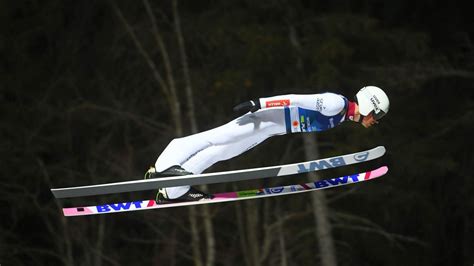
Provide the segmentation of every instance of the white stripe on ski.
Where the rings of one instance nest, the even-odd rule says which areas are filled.
[[[290,175],[321,170],[359,163],[375,159],[384,155],[386,150],[382,145],[372,149],[356,153],[332,157],[323,159],[291,164],[266,167],[222,172],[208,173],[196,175],[183,176],[141,180],[137,180],[113,183],[73,187],[50,189],[56,198],[66,198],[98,195],[148,190],[159,188],[189,185],[195,185],[230,182]]]
[[[214,194],[215,198],[211,200],[178,203],[156,204],[154,200],[145,200],[128,202],[113,204],[106,204],[94,206],[66,208],[62,209],[65,216],[79,216],[116,213],[123,212],[138,211],[165,208],[186,206],[226,202],[260,198],[277,196],[293,194],[319,190],[341,186],[371,180],[386,174],[389,167],[383,166],[374,170],[357,174],[322,180],[304,184],[275,187],[252,190]]]

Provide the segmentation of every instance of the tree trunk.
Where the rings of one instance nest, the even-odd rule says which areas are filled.
[[[280,202],[278,202],[277,206],[276,204],[277,209],[277,213],[279,214],[277,225],[278,225],[278,241],[280,253],[280,265],[283,266],[287,266],[288,264],[288,256],[286,252],[287,248],[286,246],[284,226],[284,220],[282,217],[286,216],[285,215],[280,206]]]
[[[193,93],[187,56],[181,27],[180,18],[178,11],[178,0],[173,0],[172,2],[175,31],[178,42],[178,48],[180,53],[181,65],[183,71],[183,75],[185,83],[185,89],[186,101],[188,108],[188,115],[191,126],[191,133],[196,134],[198,131],[198,125],[195,113],[195,109]],[[199,207],[202,209],[205,234],[207,255],[206,258],[206,266],[213,266],[215,263],[215,239],[212,218],[209,210],[209,206],[205,205]],[[197,226],[192,226],[192,233],[193,243],[200,243],[199,238],[199,232]],[[190,218],[192,225],[198,219],[195,207],[190,207]],[[207,191],[207,186],[202,184],[201,188],[203,191]],[[196,256],[200,257],[200,251],[196,250],[194,251],[197,252]]]
[[[103,249],[105,237],[105,216],[101,216],[98,218],[97,235],[97,239],[95,247],[96,254],[94,257],[94,261],[93,265],[97,266],[101,266],[102,264],[102,259]]]
[[[259,231],[258,227],[259,223],[259,217],[258,208],[253,201],[245,201],[245,215],[246,219],[247,229],[246,233],[248,242],[247,242],[251,265],[256,266],[261,265],[260,260],[260,243],[258,235]]]
[[[243,261],[244,261],[246,266],[250,266],[252,265],[249,254],[248,249],[249,248],[247,244],[248,242],[247,236],[245,231],[245,227],[243,209],[242,202],[238,201],[236,202],[235,203],[235,207],[236,219],[238,230],[238,237],[240,244],[240,248],[242,253]],[[234,191],[237,191],[237,186],[234,184],[232,187]]]
[[[322,266],[336,266],[337,264],[333,238],[331,231],[331,225],[329,221],[329,211],[325,191],[320,191],[316,192],[310,193],[312,208],[313,206],[313,213],[316,224],[316,236],[318,240],[321,256]],[[306,160],[312,160],[318,158],[320,158],[315,135],[313,134],[307,134],[303,137],[304,141]],[[317,174],[314,172],[309,174],[310,180],[318,180],[320,179]]]
[[[329,218],[328,209],[325,192],[323,191],[318,191],[310,194],[316,226],[316,236],[320,247],[321,261],[323,266],[337,266],[334,244],[331,232],[331,226],[329,222]],[[306,160],[312,160],[320,158],[315,134],[306,133],[303,137],[305,150]],[[300,73],[304,73],[304,67],[301,54],[302,50],[294,25],[289,24],[289,35],[290,41],[296,52],[297,57],[296,68]],[[312,180],[318,179],[316,173],[310,173],[309,176]]]

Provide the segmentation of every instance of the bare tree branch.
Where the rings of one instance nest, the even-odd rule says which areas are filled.
[[[160,50],[163,60],[163,65],[164,63],[167,78],[169,87],[170,99],[176,99],[178,98],[177,94],[177,90],[175,85],[175,81],[172,68],[171,63],[165,43],[159,31],[157,22],[153,11],[148,0],[143,0],[147,13],[151,21],[152,27],[152,32],[155,40]],[[170,101],[170,104],[179,104],[173,107],[174,110],[180,110],[179,101]]]
[[[178,11],[178,0],[172,0],[174,24],[174,27],[176,34],[178,42],[178,47],[181,61],[181,65],[183,73],[183,77],[185,82],[185,86],[186,102],[188,105],[188,113],[189,119],[191,123],[191,133],[197,133],[198,129],[197,120],[195,116],[195,106],[193,92],[190,75],[187,53],[186,54],[185,44],[181,27],[181,22],[180,17]]]
[[[169,88],[159,72],[155,64],[138,39],[133,30],[123,15],[123,14],[114,1],[110,1],[111,4],[116,14],[120,20],[123,24],[127,32],[128,32],[139,52],[141,54],[152,71],[153,76],[160,86],[162,91],[169,100],[170,104],[172,102],[170,88]]]
[[[333,226],[342,229],[354,230],[373,233],[378,234],[382,236],[394,244],[398,244],[396,240],[413,243],[422,246],[426,246],[428,244],[415,238],[396,234],[388,232],[379,225],[370,220],[369,219],[341,212],[336,212],[331,215],[339,222]],[[346,224],[344,221],[351,221]],[[362,225],[354,224],[358,223]]]
[[[72,112],[83,109],[88,109],[100,111],[116,115],[119,117],[129,119],[141,126],[153,131],[160,132],[169,130],[169,126],[163,123],[158,123],[151,119],[134,114],[133,113],[104,106],[100,106],[96,104],[88,102],[86,102],[79,105],[72,107],[67,111]]]

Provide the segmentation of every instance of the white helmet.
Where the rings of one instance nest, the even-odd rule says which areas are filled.
[[[388,97],[383,90],[378,87],[374,86],[366,86],[361,89],[356,95],[356,99],[359,107],[359,111],[361,115],[366,116],[373,112],[374,118],[377,120],[381,119],[389,110],[389,105],[390,105]]]

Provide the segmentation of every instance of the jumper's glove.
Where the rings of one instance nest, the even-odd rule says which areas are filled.
[[[251,113],[255,112],[261,108],[259,100],[251,100],[239,104],[233,108],[234,112],[242,113],[253,112]]]

